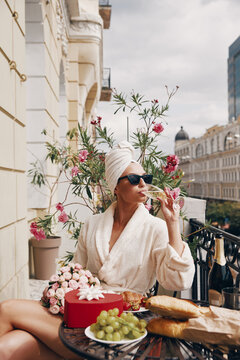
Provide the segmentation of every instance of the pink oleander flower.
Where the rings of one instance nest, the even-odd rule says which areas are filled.
[[[46,235],[43,229],[38,227],[38,226],[36,222],[32,222],[30,225],[30,231],[33,236],[39,241],[46,238]]]
[[[30,225],[30,229],[37,229],[38,227],[36,222],[32,222]]]
[[[164,190],[167,196],[171,197],[173,201],[174,200],[175,200],[179,197],[180,193],[180,188],[178,187],[172,190],[170,190],[170,189],[166,187]]]
[[[63,222],[63,223],[67,222],[69,218],[67,214],[66,214],[63,210],[59,216],[58,215],[58,220],[59,222]]]
[[[74,166],[71,170],[71,176],[73,177],[77,176],[77,175],[80,171],[78,167],[76,166]]]
[[[87,158],[88,154],[88,151],[86,150],[81,150],[79,153],[79,161],[81,162],[85,162]]]
[[[147,204],[145,204],[145,208],[149,211],[151,210],[152,206],[153,205]]]
[[[161,133],[164,129],[164,128],[161,123],[157,123],[159,124],[155,124],[153,128],[153,131],[157,133],[157,134]]]
[[[164,172],[166,173],[170,173],[174,171],[176,171],[177,167],[178,167],[179,161],[178,157],[175,155],[169,155],[167,158],[167,163],[166,167],[163,167]]]
[[[60,307],[57,305],[53,305],[55,306],[50,306],[49,311],[53,314],[58,314],[60,310]]]
[[[61,212],[65,211],[64,210],[64,208],[62,204],[62,203],[59,202],[56,206],[56,209],[60,211]]]

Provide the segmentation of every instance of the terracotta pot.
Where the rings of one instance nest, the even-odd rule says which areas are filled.
[[[47,280],[49,279],[51,275],[55,274],[57,265],[56,262],[56,258],[58,258],[59,248],[61,244],[61,237],[53,236],[39,241],[34,238],[31,238],[30,241],[33,251],[34,274],[36,279]]]

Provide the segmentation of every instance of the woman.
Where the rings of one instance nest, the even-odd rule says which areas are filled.
[[[161,285],[167,289],[178,290],[185,289],[191,286],[194,273],[193,261],[187,244],[182,241],[179,228],[179,207],[174,207],[172,198],[160,200],[163,214],[166,222],[149,214],[142,203],[146,201],[146,197],[143,193],[147,188],[146,182],[151,182],[151,177],[146,175],[141,165],[133,160],[133,147],[127,142],[122,142],[106,156],[106,178],[110,189],[116,196],[117,201],[108,208],[104,214],[95,215],[87,220],[81,232],[74,260],[87,268],[102,281],[103,286],[121,292],[127,290],[144,293],[153,285],[157,278]],[[76,359],[80,358],[64,347],[58,336],[58,329],[62,320],[61,316],[51,315],[39,302],[28,300],[9,300],[2,303],[0,307],[0,360],[25,360]]]

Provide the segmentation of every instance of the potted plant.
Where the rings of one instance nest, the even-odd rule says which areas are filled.
[[[104,212],[114,199],[105,180],[105,154],[116,142],[111,133],[101,125],[101,116],[90,122],[95,134],[94,142],[87,129],[80,127],[68,131],[66,139],[70,142],[74,140],[78,142],[78,151],[73,151],[71,147],[54,142],[46,142],[47,158],[58,167],[58,175],[53,184],[47,184],[47,179],[38,163],[34,163],[29,171],[29,175],[34,185],[39,187],[48,185],[50,190],[50,203],[47,213],[31,224],[30,230],[38,243],[53,235],[53,226],[58,222],[62,223],[63,227],[70,233],[72,238],[77,240],[82,224],[75,213],[67,211],[69,205],[69,193],[74,194],[77,198],[77,203],[88,208],[94,213]],[[165,105],[160,105],[157,99],[149,100],[137,93],[133,92],[129,99],[122,93],[113,92],[114,103],[117,107],[115,113],[119,111],[136,113],[141,123],[139,128],[135,130],[129,139],[139,155],[138,160],[142,165],[146,172],[153,174],[153,184],[163,189],[168,187],[173,194],[185,195],[185,190],[180,186],[183,173],[178,167],[178,158],[174,155],[165,155],[158,148],[159,138],[164,130],[166,124],[164,117],[168,109],[170,100],[178,88],[169,93],[167,88],[167,100]],[[62,173],[64,174],[67,185],[64,200],[52,207],[52,196],[61,180]],[[160,208],[160,201],[147,201],[146,206],[153,215],[157,215]],[[73,254],[68,252],[62,263],[71,261]],[[45,129],[43,134],[47,135]]]

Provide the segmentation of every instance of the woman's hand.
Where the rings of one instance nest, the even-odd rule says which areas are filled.
[[[173,190],[167,188],[165,189],[164,189],[166,196],[166,198],[162,199],[163,198],[158,198],[161,204],[161,209],[164,216],[166,222],[179,221],[180,207],[177,201],[177,198],[180,192],[180,191],[179,187]]]

